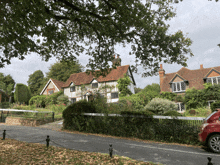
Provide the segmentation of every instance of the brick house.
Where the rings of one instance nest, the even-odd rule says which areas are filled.
[[[48,95],[58,92],[62,90],[62,86],[64,85],[64,82],[53,79],[49,79],[49,80],[41,92],[40,95]]]
[[[187,89],[189,88],[193,88],[193,87],[198,90],[203,89],[204,89],[203,83],[204,84],[205,83],[220,84],[220,66],[216,67],[207,68],[203,68],[203,64],[200,65],[200,69],[192,70],[183,67],[178,71],[173,73],[169,73],[165,74],[165,70],[163,68],[162,64],[160,64],[159,74],[160,80],[160,86],[161,92],[171,92],[179,94],[184,94]],[[184,110],[184,106],[182,103],[178,103],[179,105],[179,111],[180,111]],[[214,101],[212,100],[211,100],[207,103],[210,107],[210,103]]]

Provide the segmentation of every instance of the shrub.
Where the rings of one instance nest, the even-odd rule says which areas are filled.
[[[18,83],[16,86],[14,96],[15,101],[21,104],[24,103],[28,104],[29,101],[31,97],[30,87],[29,89],[26,85]]]
[[[140,110],[144,108],[145,103],[144,98],[139,96],[140,94],[139,92],[138,94],[134,94],[130,96],[122,97],[124,98],[119,98],[119,102],[127,102],[131,104],[132,108],[136,110]]]
[[[194,88],[190,89],[187,89],[186,91],[185,98],[186,108],[188,109],[192,109],[192,108],[194,109],[204,107],[207,103],[205,94],[204,90],[197,90]]]
[[[160,94],[160,98],[167,99],[171,101],[174,101],[177,96],[177,94],[176,93],[168,92],[163,92]]]
[[[177,105],[173,102],[169,100],[160,98],[155,98],[151,100],[151,102],[146,105],[144,109],[147,110],[154,112],[156,114],[162,114],[167,112],[168,111],[176,110],[177,109]]]
[[[220,108],[220,101],[216,101],[218,102],[211,103],[211,108],[212,112],[216,110],[216,108]]]
[[[57,98],[65,93],[62,92],[64,91],[61,91],[54,93],[46,97],[46,103],[45,101],[46,105],[58,104]]]
[[[0,104],[0,108],[5,109],[10,107],[10,103],[8,102],[3,102],[1,103]]]
[[[58,104],[63,104],[67,105],[70,101],[69,102],[68,96],[65,95],[61,95],[57,97],[57,100]]]
[[[107,111],[108,104],[107,103],[107,98],[104,97],[98,93],[96,93],[93,98],[92,104],[94,105],[97,113],[106,113]]]
[[[85,100],[81,100],[79,101],[74,103],[70,105],[65,109],[64,109],[63,113],[64,123],[64,128],[66,128],[70,126],[74,126],[72,125],[73,123],[73,119],[77,117],[78,117],[80,116],[75,114],[88,113],[96,113],[96,111],[95,107],[92,102],[88,102]],[[86,117],[84,116],[82,116],[83,120],[84,121]]]
[[[48,96],[44,95],[36,95],[38,96],[33,96],[29,101],[29,105],[35,105],[37,107],[45,107],[46,103],[46,97]]]
[[[169,111],[163,114],[165,116],[181,116],[183,115],[178,112],[174,110],[171,111]]]
[[[184,114],[184,116],[198,116],[205,117],[211,113],[212,112],[208,109],[204,107],[200,108],[187,110]]]

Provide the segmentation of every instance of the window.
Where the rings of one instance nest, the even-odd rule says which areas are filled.
[[[185,82],[176,82],[172,83],[172,91],[175,92],[181,92],[186,90],[186,86]]]
[[[70,88],[70,92],[75,92],[75,86],[71,87]]]
[[[92,86],[92,88],[98,88],[98,83],[93,83]]]
[[[49,90],[48,92],[49,94],[53,94],[55,92],[53,90]]]
[[[71,98],[71,102],[72,104],[76,102],[76,98]]]
[[[118,98],[118,93],[111,93],[111,99]]]
[[[180,102],[175,104],[178,106],[177,111],[180,111],[181,112],[185,110],[185,106],[184,103]]]
[[[212,78],[207,78],[206,83],[216,84],[220,84],[220,77],[210,77]]]

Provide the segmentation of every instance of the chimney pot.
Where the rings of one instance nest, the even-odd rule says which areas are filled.
[[[163,69],[163,67],[161,63],[160,65],[160,69]]]
[[[200,67],[200,69],[203,69],[203,64],[201,64]]]
[[[114,58],[115,60],[115,56],[114,54]]]

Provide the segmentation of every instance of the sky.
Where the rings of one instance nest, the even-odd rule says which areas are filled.
[[[169,33],[173,33],[179,30],[183,31],[183,33],[193,41],[192,45],[190,47],[194,55],[187,60],[188,69],[199,69],[202,63],[204,68],[208,68],[218,66],[220,66],[220,48],[216,45],[220,43],[220,2],[211,1],[205,0],[183,0],[183,2],[173,5],[176,10],[177,15],[168,22],[170,26]],[[4,68],[0,68],[0,72],[4,73],[6,75],[10,74],[16,83],[22,83],[27,85],[27,82],[30,74],[32,74],[37,70],[42,70],[45,76],[48,71],[50,66],[56,62],[55,58],[51,59],[47,62],[42,61],[40,56],[34,53],[27,56],[25,60],[12,59],[10,65],[6,65]],[[139,74],[132,73],[136,82],[136,87],[143,88],[150,84],[155,83],[159,83],[159,75],[150,77],[141,77],[141,69],[140,67]],[[128,55],[128,49],[117,46],[116,53],[120,54],[122,61],[121,65],[134,65],[134,59]],[[182,66],[177,64],[163,64],[162,62],[165,73],[171,73],[176,72],[182,68]],[[82,55],[79,58],[79,63],[85,67],[88,61],[88,56]]]

